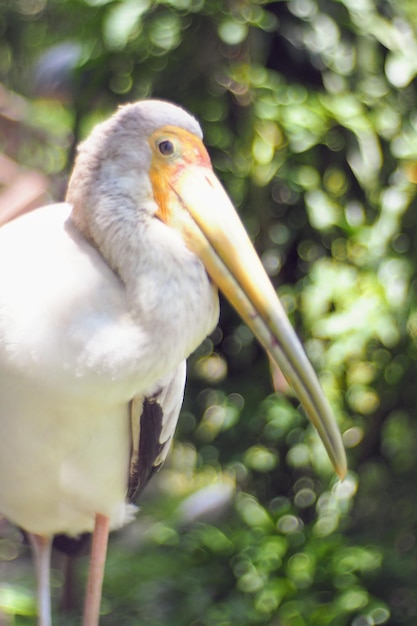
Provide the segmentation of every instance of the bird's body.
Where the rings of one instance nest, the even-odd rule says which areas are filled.
[[[93,530],[94,512],[98,511],[110,517],[112,528],[122,526],[130,516],[126,494],[135,423],[140,423],[144,399],[157,397],[164,410],[165,427],[162,433],[152,433],[164,444],[163,459],[173,434],[182,400],[185,379],[183,361],[214,327],[218,316],[218,298],[203,266],[171,230],[166,242],[158,263],[151,265],[144,277],[138,269],[138,284],[134,300],[124,284],[94,247],[80,235],[71,222],[69,205],[49,206],[11,223],[0,230],[0,267],[14,269],[9,273],[0,272],[0,415],[11,415],[10,420],[0,420],[0,477],[13,470],[14,483],[0,481],[1,512],[28,531],[40,534],[68,533],[72,535]],[[189,281],[177,283],[172,275],[174,263],[177,268],[200,286],[198,290],[188,289]],[[159,221],[154,224],[158,230],[168,229]],[[160,392],[169,390],[167,398]],[[35,456],[42,462],[32,463]]]
[[[0,228],[0,511],[29,533],[38,567],[40,626],[51,626],[48,587],[49,551],[53,535],[62,532],[73,536],[94,529],[84,626],[97,626],[108,531],[123,525],[132,515],[131,497],[142,488],[166,458],[180,410],[185,382],[185,359],[215,327],[219,311],[217,287],[221,289],[289,379],[322,438],[335,467],[343,476],[346,461],[339,433],[315,375],[233,207],[212,170],[197,120],[171,103],[145,101],[122,107],[111,119],[97,126],[78,152],[65,203],[40,209]]]

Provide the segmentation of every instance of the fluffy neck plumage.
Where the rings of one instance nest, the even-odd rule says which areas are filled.
[[[171,354],[173,362],[188,356],[213,329],[218,320],[219,308],[217,291],[211,282],[200,259],[187,248],[180,234],[155,217],[156,206],[146,177],[138,177],[132,184],[130,176],[111,177],[93,165],[90,159],[87,169],[79,159],[70,185],[67,199],[74,205],[71,217],[75,226],[96,248],[125,285],[127,301],[132,318],[137,319],[142,327],[146,327],[154,349]],[[81,167],[82,176],[76,171]]]

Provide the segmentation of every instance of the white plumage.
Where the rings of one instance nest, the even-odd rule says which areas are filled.
[[[173,283],[170,273],[171,265],[160,262],[153,273],[150,269],[137,292],[133,313],[124,285],[99,254],[68,222],[68,205],[53,205],[0,228],[0,267],[14,269],[0,272],[0,415],[14,418],[0,421],[0,476],[14,475],[13,481],[0,481],[0,500],[2,513],[27,530],[40,534],[69,533],[73,535],[93,529],[95,512],[99,511],[111,518],[111,527],[120,527],[128,516],[129,507],[125,505],[130,447],[130,402],[135,398],[135,419],[140,420],[143,397],[150,397],[171,382],[172,373],[213,328],[218,318],[217,298],[203,267],[172,231],[177,264],[178,252],[182,252],[183,272],[194,274],[193,280],[206,285],[197,293]],[[174,406],[174,414],[161,435],[164,442],[172,437],[183,395],[184,377],[180,367],[177,384],[166,401]],[[212,313],[207,316],[195,315],[200,306]],[[163,260],[169,258],[169,242],[165,241]],[[191,339],[183,329],[193,329]],[[157,229],[168,227],[157,221]],[[33,458],[43,460],[33,465]]]
[[[177,107],[155,100],[128,105],[96,128],[80,150],[70,182],[66,202],[41,209],[0,228],[0,511],[31,534],[36,548],[41,582],[41,626],[49,626],[44,545],[56,533],[76,534],[97,528],[100,517],[115,529],[132,518],[131,496],[144,485],[166,457],[179,415],[185,381],[185,359],[215,327],[219,314],[216,281],[292,381],[341,475],[344,471],[345,460],[340,437],[314,375],[236,215],[212,171],[196,120]],[[98,604],[85,614],[84,626],[92,626],[98,622]]]

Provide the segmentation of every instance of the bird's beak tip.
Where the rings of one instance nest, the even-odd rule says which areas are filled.
[[[347,473],[347,467],[345,466],[343,467],[335,467],[335,470],[338,477],[341,482],[342,482],[345,480]]]

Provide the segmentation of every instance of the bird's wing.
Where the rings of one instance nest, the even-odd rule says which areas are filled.
[[[140,395],[133,399],[130,407],[132,446],[130,464],[128,491],[127,496],[131,502],[137,494],[142,491],[151,477],[161,467],[165,460],[175,431],[183,399],[186,373],[186,365],[183,361],[178,367],[175,372],[161,381],[156,391],[147,397]]]

